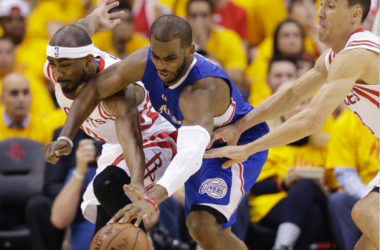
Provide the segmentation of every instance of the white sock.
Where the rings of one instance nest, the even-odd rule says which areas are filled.
[[[281,224],[280,224],[278,229],[275,244],[274,248],[275,247],[279,247],[283,245],[289,247],[289,249],[292,249],[301,232],[300,228],[296,225],[292,223],[283,223]]]

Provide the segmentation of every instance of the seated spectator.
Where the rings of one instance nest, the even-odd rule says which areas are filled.
[[[318,36],[318,29],[317,18],[316,20],[317,15],[316,0],[290,0],[289,6],[288,8],[289,18],[295,20],[302,26],[305,36],[305,46],[306,50],[317,58],[327,49],[327,46],[319,41]]]
[[[219,25],[232,30],[236,32],[241,38],[245,45],[247,45],[248,39],[248,25],[247,14],[244,8],[240,7],[230,0],[212,0],[215,7],[215,12],[213,17],[215,24]]]
[[[89,249],[92,237],[94,233],[95,225],[85,219],[81,212],[80,206],[84,192],[96,173],[96,168],[90,166],[89,164],[96,165],[97,149],[92,139],[84,139],[79,142],[79,145],[76,154],[76,167],[72,168],[67,176],[64,186],[54,201],[51,214],[51,221],[54,227],[58,229],[63,230],[70,227],[71,238],[71,249],[76,250]]]
[[[103,32],[95,34],[92,38],[93,42],[98,49],[105,51],[122,59],[137,50],[150,44],[149,40],[138,33],[134,32],[134,27],[131,7],[128,3],[120,2],[120,5],[112,10],[112,12],[125,11],[121,19],[121,23],[114,28],[111,32]]]
[[[327,210],[327,199],[323,189],[321,188],[322,183],[308,179],[304,179],[297,170],[298,167],[325,167],[325,148],[316,148],[309,143],[309,136],[291,144],[271,149],[266,162],[256,184],[252,187],[250,200],[251,210],[251,221],[270,228],[277,231],[276,241],[273,249],[281,249],[285,250],[289,249],[302,250],[309,249],[309,245],[315,240],[319,232],[322,231],[326,219],[324,214]],[[283,121],[288,119],[304,109],[310,101],[309,99],[297,106],[294,111],[289,114],[283,116]]]
[[[13,137],[18,137],[27,138],[45,144],[49,143],[52,138],[52,133],[53,129],[39,116],[31,113],[30,110],[32,97],[30,89],[29,82],[21,74],[11,73],[6,76],[3,80],[2,86],[1,101],[3,105],[0,112],[0,140],[2,140]]]
[[[47,115],[54,111],[55,107],[52,99],[46,87],[45,86],[44,82],[32,76],[28,75],[26,78],[30,85],[30,90],[33,97],[31,107],[31,113],[43,116]],[[0,40],[0,94],[3,78],[8,74],[14,72],[18,72],[15,66],[15,53],[14,46],[9,38],[1,37]],[[1,108],[1,101],[0,106]]]
[[[225,70],[231,79],[238,88],[242,89],[244,80],[244,71],[247,65],[247,58],[243,43],[238,34],[231,30],[220,27],[215,27],[213,20],[214,7],[212,2],[209,0],[189,0],[187,4],[187,19],[193,31],[193,40],[196,45],[196,51],[201,50],[205,51],[212,56],[218,59],[222,64]]]
[[[267,86],[269,87],[270,91],[270,95],[276,92],[279,87],[285,82],[289,81],[290,80],[296,80],[297,78],[297,68],[295,63],[293,60],[285,59],[272,59],[269,63],[267,81]]]
[[[247,69],[246,74],[247,79],[250,83],[250,94],[249,101],[254,107],[268,97],[268,88],[265,80],[268,70],[268,64],[271,58],[279,59],[280,58],[295,59],[298,55],[304,51],[304,34],[301,26],[295,21],[291,19],[287,19],[279,24],[275,31],[273,39],[268,37],[259,47],[257,56]]]
[[[26,18],[28,17],[30,10],[29,2],[22,0],[0,0],[0,25],[3,30],[3,37],[10,38],[15,46],[16,61],[15,62],[18,72],[38,79],[42,81],[44,80],[44,76],[41,70],[43,67],[45,60],[44,54],[46,49],[46,40],[42,39],[35,39],[27,36],[27,25]]]
[[[297,68],[297,78],[299,78],[305,74],[307,72],[313,68],[315,64],[315,60],[314,56],[306,52],[303,52],[298,56],[296,60]]]
[[[332,129],[331,140],[328,148],[327,167],[334,170],[339,186],[339,191],[332,194],[329,198],[329,209],[331,225],[334,236],[338,244],[338,248],[342,250],[352,250],[362,234],[361,233],[351,218],[351,211],[354,205],[366,192],[366,186],[376,175],[379,169],[379,140],[366,128],[362,124],[362,123],[353,113],[346,109],[337,119]]]
[[[25,210],[25,215],[28,227],[31,233],[31,250],[42,250],[61,249],[62,244],[65,231],[57,228],[51,223],[51,214],[53,202],[55,198],[62,189],[66,178],[70,176],[69,172],[72,167],[76,165],[76,157],[74,153],[67,156],[62,156],[56,165],[46,163],[44,178],[43,191],[41,195],[33,197],[29,200]],[[79,130],[73,141],[74,145],[73,152],[76,152],[80,139],[89,138],[82,130]],[[61,128],[54,131],[53,141],[55,140],[60,136]],[[65,208],[70,204],[67,204],[63,207]]]

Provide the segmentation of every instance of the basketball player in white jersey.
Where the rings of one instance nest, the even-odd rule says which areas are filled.
[[[236,145],[236,139],[247,129],[261,122],[271,120],[289,112],[301,102],[318,91],[318,93],[306,109],[290,119],[274,130],[254,142],[240,146],[230,146],[206,151],[204,158],[226,157],[232,159],[225,163],[223,167],[229,167],[235,163],[245,161],[249,155],[270,148],[287,144],[311,134],[321,127],[324,122],[342,101],[350,108],[370,131],[379,139],[380,134],[379,113],[379,37],[368,31],[364,31],[361,27],[370,9],[371,0],[322,0],[319,12],[319,40],[332,48],[323,53],[317,61],[315,67],[307,73],[286,90],[275,94],[263,102],[234,125],[220,129],[214,133],[210,145],[217,139],[223,138],[231,145]],[[355,247],[359,249],[379,249],[379,177],[372,182],[371,187],[372,191],[353,208],[353,219],[364,235]]]
[[[141,82],[130,86],[124,91],[105,99],[95,108],[80,128],[93,138],[105,143],[98,161],[97,173],[85,192],[81,206],[85,218],[92,222],[97,224],[96,231],[102,227],[116,212],[130,202],[123,189],[123,185],[130,183],[130,187],[146,194],[145,187],[149,190],[162,176],[176,152],[175,138],[177,130],[154,110],[149,100],[149,95]],[[58,103],[67,114],[74,100],[84,86],[84,82],[94,77],[100,71],[121,60],[95,48],[88,34],[80,26],[68,25],[57,31],[51,40],[47,48],[48,59],[44,67],[44,72],[53,85]],[[47,161],[55,163],[62,152],[51,152],[51,144],[45,150],[45,156]],[[71,140],[66,137],[61,137],[53,144],[62,143],[68,146],[61,151],[66,154],[71,151]],[[80,178],[83,173],[74,173]]]

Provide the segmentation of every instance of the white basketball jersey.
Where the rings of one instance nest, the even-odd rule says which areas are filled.
[[[85,133],[94,138],[105,143],[114,144],[120,144],[117,136],[115,124],[116,118],[115,116],[106,110],[102,102],[94,109],[94,110],[81,126],[81,128]],[[145,97],[143,102],[137,107],[140,114],[140,121],[142,136],[144,141],[156,136],[162,132],[169,134],[177,130],[173,126],[155,111],[149,99],[149,95],[142,82],[138,82],[137,84],[143,87],[145,91]],[[57,82],[47,60],[44,67],[44,72],[54,86],[56,98],[58,103],[67,115],[73,102],[74,101],[67,98],[64,94],[61,85]],[[94,55],[98,61],[98,72],[121,60],[111,55],[97,49]]]
[[[356,83],[350,93],[345,99],[345,103],[372,133],[378,138],[380,137],[380,129],[379,104],[380,100],[379,95],[379,83],[375,85]],[[367,49],[379,53],[379,37],[368,31],[362,29],[355,31],[347,42],[345,48],[341,52],[354,49]],[[330,49],[325,58],[325,63],[328,71],[336,54]]]

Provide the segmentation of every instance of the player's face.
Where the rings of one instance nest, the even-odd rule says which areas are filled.
[[[0,76],[10,72],[12,71],[15,58],[14,51],[14,47],[10,39],[1,39],[0,42]]]
[[[321,7],[318,12],[319,22],[319,29],[318,36],[320,41],[327,44],[331,44],[334,40],[341,37],[345,37],[350,30],[353,24],[352,22],[353,18],[353,8],[356,8],[358,6],[349,7],[347,0],[321,0]]]
[[[187,64],[187,59],[191,56],[192,52],[192,46],[188,48],[182,48],[179,38],[168,42],[162,42],[156,41],[152,36],[151,41],[151,55],[152,61],[157,71],[159,77],[161,81],[170,86],[176,83],[184,74]]]
[[[74,91],[79,85],[85,81],[87,75],[85,70],[84,63],[82,58],[78,59],[69,59],[65,58],[57,59],[50,57],[48,57],[49,64],[55,77],[57,81],[62,87],[66,92]]]

